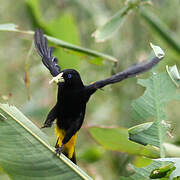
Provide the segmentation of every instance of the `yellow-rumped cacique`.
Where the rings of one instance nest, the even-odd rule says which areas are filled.
[[[80,75],[76,70],[72,69],[67,69],[61,70],[58,64],[58,59],[53,56],[53,48],[48,46],[48,41],[42,30],[36,30],[34,37],[35,46],[39,54],[42,58],[43,63],[49,70],[54,80],[57,80],[58,90],[57,98],[57,102],[48,114],[46,119],[42,128],[51,127],[54,121],[56,120],[56,136],[57,134],[56,153],[61,155],[61,151],[65,155],[72,161],[76,164],[75,151],[75,145],[78,132],[82,125],[85,115],[86,105],[90,98],[98,89],[102,88],[107,85],[119,82],[130,77],[133,77],[150,69],[159,62],[163,58],[159,57],[154,57],[148,61],[144,61],[138,64],[132,66],[127,69],[112,76],[103,80],[97,81],[89,85],[84,85],[81,79]]]

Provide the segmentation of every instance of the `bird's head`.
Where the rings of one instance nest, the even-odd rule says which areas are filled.
[[[50,83],[53,82],[59,83],[60,87],[61,85],[67,88],[74,88],[78,87],[79,88],[84,87],[83,83],[81,79],[80,75],[76,70],[72,69],[64,69],[66,70],[62,70],[59,75],[58,75],[52,79]]]

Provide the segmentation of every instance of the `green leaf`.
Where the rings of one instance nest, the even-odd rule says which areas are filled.
[[[109,38],[113,35],[113,33],[120,29],[120,27],[123,23],[125,19],[124,19],[126,14],[129,12],[130,8],[128,6],[124,6],[121,10],[117,12],[114,16],[110,18],[110,20],[105,23],[107,24],[105,24],[94,32],[92,35],[93,38],[94,36],[97,42],[102,42]]]
[[[87,148],[82,152],[81,151],[80,155],[78,155],[78,159],[83,160],[81,161],[86,161],[88,163],[92,163],[97,161],[103,158],[104,152],[104,150],[101,146],[101,148],[98,146],[91,146]]]
[[[170,176],[171,177],[169,178],[174,180],[174,178],[180,177],[180,158],[161,158],[156,160],[157,161],[164,162],[168,161],[174,163],[175,169],[171,174]]]
[[[96,40],[98,42],[102,42],[106,40],[112,36],[116,31],[118,31],[125,20],[126,15],[135,7],[141,2],[138,0],[131,0],[129,1],[128,1],[127,5],[126,5],[122,8],[113,16],[101,27],[96,30],[92,35]]]
[[[173,171],[177,168],[172,164],[168,164],[168,165],[158,168],[152,170],[150,176],[148,176],[152,179],[162,178],[166,177],[169,178],[169,177],[172,172]]]
[[[55,38],[51,36],[47,36],[48,40],[52,42],[54,44],[60,47],[74,51],[76,51],[83,54],[94,57],[99,57],[104,59],[107,60],[114,62],[117,62],[117,58],[114,57],[103,53],[97,52],[97,51],[86,48],[81,47],[67,42],[61,40],[57,38]],[[11,31],[16,32],[26,34],[34,35],[34,32],[32,31],[25,31],[18,29],[16,25],[13,26],[16,27],[12,29],[12,23],[11,26],[7,26],[7,24],[0,24],[0,31],[6,31],[13,32]]]
[[[131,135],[136,134],[145,130],[146,130],[152,126],[153,122],[146,122],[148,123],[143,123],[135,126],[131,128],[130,127],[128,131]],[[142,145],[147,145],[147,143],[146,143]]]
[[[164,57],[165,54],[163,50],[158,46],[154,45],[151,43],[150,44],[151,48],[152,48],[155,55],[157,57],[160,59]]]
[[[92,127],[88,129],[92,137],[100,144],[107,149],[117,151],[124,152],[135,155],[141,155],[152,158],[156,158],[159,157],[159,153],[158,149],[150,146],[143,146],[139,144],[133,142],[128,139],[128,133],[127,129],[123,128],[104,128],[96,127]]]
[[[45,33],[56,37],[68,42],[75,44],[80,44],[80,39],[78,34],[77,25],[76,25],[72,15],[69,13],[64,14],[66,15],[62,15],[54,20],[47,22],[47,20],[43,19],[43,15],[40,10],[39,5],[39,1],[37,0],[27,0],[26,3],[29,10],[28,12],[29,12],[31,19],[35,27],[39,27],[43,29]],[[58,58],[59,57],[65,60],[60,64],[66,68],[68,67],[68,68],[72,67],[77,69],[81,59],[86,57],[84,57],[84,52],[82,52],[86,49],[83,49],[83,51],[78,51],[78,57],[74,56],[71,55],[75,53],[69,53],[65,51],[61,50],[62,51],[54,51]],[[102,58],[102,57],[98,55],[93,56],[94,52],[90,50],[90,52],[86,55],[96,57],[96,63],[99,59],[98,66],[101,62],[101,58],[100,60],[99,57]],[[115,58],[109,58],[113,61],[117,61],[117,59]],[[72,50],[74,50],[70,48],[64,47],[65,48]],[[80,60],[79,55],[82,55]],[[67,31],[67,29],[69,29],[72,31]],[[77,55],[76,52],[75,55]]]
[[[124,178],[124,180],[126,179],[129,180],[144,180],[157,179],[162,178],[164,180],[168,180],[169,178],[169,176],[175,168],[175,166],[170,162],[165,162],[163,163],[159,161],[154,161],[149,165],[147,166],[142,168],[138,168],[132,165],[131,164],[131,168],[136,172],[133,175],[127,178]],[[154,173],[155,171],[155,175]],[[153,172],[153,176],[152,174]]]
[[[128,139],[128,129],[120,127],[114,128],[110,128],[92,127],[88,129],[92,137],[101,145],[105,148],[109,150],[117,151],[121,152],[125,152],[129,154],[138,155],[147,157],[152,158],[156,158],[160,157],[159,149],[148,145],[149,146],[144,146],[133,142]],[[180,157],[180,147],[174,145],[169,143],[165,143],[162,145],[164,145],[166,152],[166,156],[171,157]],[[152,122],[149,123],[144,123],[141,128],[139,124],[138,129],[134,128],[135,132],[134,133],[139,129],[140,132],[143,127],[144,124],[144,127],[149,128],[152,124]],[[131,130],[132,132],[130,133],[133,133],[133,128]]]
[[[88,59],[88,61],[89,63],[101,66],[103,63],[103,58],[99,57],[95,58]]]
[[[164,141],[167,130],[170,126],[166,121],[166,116],[164,110],[164,109],[168,102],[178,97],[176,93],[176,87],[172,82],[167,73],[158,73],[154,72],[152,72],[150,78],[145,80],[141,79],[137,80],[139,84],[146,88],[146,89],[143,95],[132,103],[132,110],[133,108],[132,116],[135,121],[142,120],[140,121],[145,121],[149,118],[154,118],[154,122],[150,124],[142,124],[129,129],[129,136],[131,140],[139,143],[144,145],[148,144],[159,147],[160,149],[161,157],[165,157],[165,152],[163,146]]]
[[[57,180],[62,179],[91,179],[88,175],[83,172],[79,167],[75,165],[68,159],[64,155],[56,156],[53,148],[48,144],[47,139],[43,132],[42,132],[15,107],[7,104],[0,104],[0,112],[3,116],[7,118],[6,120],[0,120],[0,169],[1,167],[6,174],[14,180],[25,179],[29,180],[34,179],[42,180],[49,179]]]
[[[66,13],[50,21],[44,20],[43,15],[40,10],[39,5],[39,0],[26,0],[26,4],[28,8],[28,12],[31,18],[31,22],[33,23],[34,27],[39,27],[43,29],[45,33],[49,34],[68,42],[79,45],[80,44],[80,40],[76,23],[73,17],[70,13]],[[63,69],[69,68],[73,68],[78,69],[80,62],[83,59],[78,56],[76,56],[72,53],[68,53],[62,49],[61,50],[57,50],[54,52],[55,56],[61,59],[60,64]],[[67,29],[69,29],[72,31],[67,31]]]
[[[102,58],[113,62],[117,62],[117,59],[114,57],[101,53],[96,51],[81,47],[68,43],[59,39],[48,36],[47,35],[48,40],[49,40],[55,44],[61,47],[69,49],[75,51],[86,54],[86,55],[96,57],[102,57]]]
[[[178,180],[180,176],[180,158],[162,158],[154,160],[153,161],[150,165],[142,168],[138,168],[132,165],[131,166],[131,167],[135,172],[132,176],[128,177],[123,177],[120,179],[125,180],[147,180],[154,179],[171,180]]]
[[[43,18],[42,20],[42,16],[39,5],[39,0],[25,0],[25,2],[27,6],[27,12],[29,13],[31,21],[33,25],[33,26],[37,28],[37,27],[45,29],[43,28],[45,28],[44,26],[45,24]]]
[[[77,26],[73,17],[70,13],[65,13],[67,14],[62,15],[49,23],[46,23],[45,25],[47,33],[68,42],[79,45],[80,44],[80,40],[78,32]],[[80,60],[82,60],[82,53],[80,58],[80,56],[74,56],[77,54],[70,53],[62,49],[61,50],[57,50],[54,52],[55,56],[63,60],[59,62],[61,63],[60,64],[63,69],[69,68],[73,68],[77,69],[79,68]],[[67,29],[69,29],[72,31],[67,31]]]
[[[10,180],[10,178],[5,174],[0,174],[0,179],[3,180]]]
[[[176,65],[169,67],[167,64],[166,69],[168,73],[168,74],[175,85],[178,87],[180,86],[180,77],[179,72]]]
[[[133,165],[139,168],[141,168],[147,166],[151,164],[153,160],[149,158],[142,156],[135,156],[133,160]]]

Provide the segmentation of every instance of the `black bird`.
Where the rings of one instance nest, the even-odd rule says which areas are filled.
[[[164,57],[154,57],[152,60],[135,65],[131,66],[126,70],[118,73],[106,79],[94,82],[93,84],[88,85],[84,85],[81,79],[80,75],[76,70],[72,69],[67,69],[61,70],[58,64],[57,58],[52,55],[53,51],[53,48],[48,46],[47,38],[43,34],[42,30],[36,30],[34,36],[35,46],[39,54],[42,58],[43,63],[49,70],[53,77],[53,81],[57,81],[58,89],[57,101],[56,105],[52,108],[47,117],[42,128],[51,127],[55,119],[57,120],[56,123],[57,124],[56,129],[57,138],[56,149],[56,153],[59,154],[62,152],[70,159],[76,164],[75,153],[75,144],[77,136],[77,133],[81,127],[85,116],[86,105],[91,95],[95,93],[98,89],[102,88],[107,85],[119,82],[127,78],[135,76],[150,69],[160,61]]]

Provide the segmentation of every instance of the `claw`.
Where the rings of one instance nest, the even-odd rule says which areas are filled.
[[[47,126],[45,123],[42,127],[39,128],[41,129],[46,128],[51,126]]]
[[[59,147],[57,147],[55,151],[56,151],[56,155],[60,155],[62,152],[64,144],[62,143],[63,144]]]
[[[52,123],[46,123],[39,129],[48,128],[46,127],[51,127],[52,125]]]

